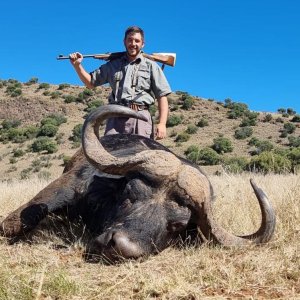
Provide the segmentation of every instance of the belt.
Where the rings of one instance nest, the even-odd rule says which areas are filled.
[[[149,110],[149,105],[142,104],[132,103],[134,102],[129,102],[128,105],[128,107],[132,108],[131,109],[136,111]]]

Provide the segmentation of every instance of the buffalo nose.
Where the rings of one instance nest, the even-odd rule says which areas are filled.
[[[95,248],[104,256],[110,259],[125,258],[125,259],[136,258],[140,257],[144,254],[140,246],[136,242],[132,242],[129,238],[124,232],[118,231],[111,231],[100,236],[95,240],[93,249],[95,253]]]

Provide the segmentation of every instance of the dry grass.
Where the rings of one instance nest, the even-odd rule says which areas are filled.
[[[181,249],[170,248],[143,261],[130,261],[114,266],[86,263],[82,258],[82,245],[78,242],[61,249],[54,249],[53,245],[57,242],[57,237],[43,235],[36,243],[30,244],[23,243],[8,245],[5,239],[0,240],[0,299],[134,299],[279,299],[300,299],[300,191],[299,187],[300,177],[295,175],[277,176],[273,175],[265,176],[256,175],[255,180],[265,191],[275,206],[277,217],[277,227],[275,236],[269,244],[258,247],[230,248],[202,246],[197,248],[189,247]],[[249,183],[249,175],[232,176],[210,177],[216,192],[215,212],[217,220],[225,227],[237,234],[249,233],[257,228],[259,219],[259,210]],[[0,210],[3,217],[12,210],[35,195],[47,183],[36,179],[29,181],[1,183]]]

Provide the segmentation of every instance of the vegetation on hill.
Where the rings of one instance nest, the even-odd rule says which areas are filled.
[[[168,137],[160,142],[179,155],[187,158],[200,165],[221,165],[225,171],[236,173],[247,171],[267,173],[284,173],[297,172],[300,165],[300,115],[292,108],[279,108],[276,113],[251,111],[246,104],[228,99],[221,101],[194,97],[183,91],[178,91],[169,95],[170,112],[167,124]],[[44,177],[56,176],[61,173],[63,166],[80,145],[80,137],[82,124],[86,115],[99,106],[107,103],[107,96],[110,91],[109,87],[102,87],[92,90],[64,83],[57,85],[38,82],[38,78],[31,78],[28,82],[22,83],[14,79],[0,80],[0,162],[3,172],[0,179],[21,178],[28,178],[34,174]],[[158,109],[154,105],[151,109],[155,121]]]

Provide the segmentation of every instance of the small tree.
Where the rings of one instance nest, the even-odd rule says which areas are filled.
[[[173,127],[177,125],[181,124],[182,120],[182,117],[178,115],[173,115],[168,118],[166,126],[169,127]]]
[[[254,171],[261,172],[265,174],[269,173],[282,174],[287,173],[291,171],[291,167],[292,165],[290,160],[285,156],[280,155],[273,152],[269,152],[265,151],[260,154],[259,155],[252,158],[249,164],[249,168]]]
[[[220,154],[225,153],[231,152],[233,151],[233,147],[232,143],[228,138],[222,137],[218,137],[213,140],[212,150],[213,149],[218,153]]]
[[[284,130],[289,134],[293,133],[294,132],[296,128],[295,124],[288,122],[284,124]]]
[[[50,154],[51,153],[53,153],[57,151],[57,144],[52,140],[48,137],[38,137],[33,143],[31,146],[32,151],[35,152],[40,152],[45,151]]]
[[[246,138],[251,136],[253,133],[253,129],[250,127],[241,127],[243,128],[239,129],[236,130],[234,135],[236,139],[246,139]]]

